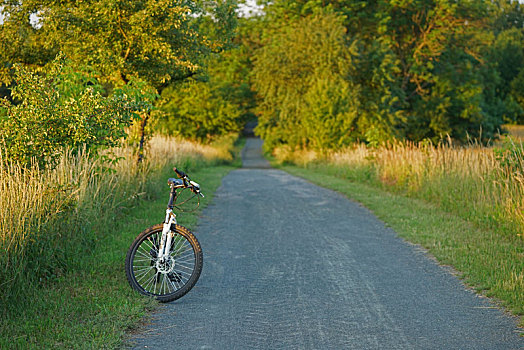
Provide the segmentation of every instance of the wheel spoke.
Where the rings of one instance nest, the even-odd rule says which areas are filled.
[[[187,273],[189,272],[179,270],[178,272],[177,272],[180,277],[183,277],[189,279],[191,275],[191,273]]]
[[[138,273],[142,273],[143,272],[147,273],[148,272],[155,267],[149,266],[141,266],[143,267],[138,266],[134,268],[134,271]]]
[[[145,262],[149,263],[155,260],[151,257],[145,258],[140,257],[140,258],[134,260],[134,262]]]
[[[149,238],[148,236],[148,241],[151,245],[150,248],[154,249],[155,252],[158,253],[158,246],[155,242],[156,240],[156,238],[154,242],[151,235]]]
[[[167,275],[163,274],[160,289],[160,294],[163,295],[167,294],[166,283]]]
[[[186,254],[186,255],[178,257],[175,259],[177,262],[182,261],[193,261],[194,263],[194,255],[192,254]]]
[[[142,285],[141,282],[151,271],[152,267],[151,269],[145,271],[141,274],[139,278],[137,278],[137,283],[141,285]]]
[[[145,253],[137,250],[136,255],[140,255],[139,256],[147,259],[147,258],[151,259],[152,257],[149,253]]]
[[[171,287],[173,292],[179,289],[174,283],[175,282],[171,281],[168,277],[168,282]]]
[[[144,289],[149,292],[151,291],[149,286],[153,284],[155,280],[157,273],[156,273],[150,278],[149,278],[144,286]]]
[[[161,278],[161,274],[159,277],[159,274],[157,271],[157,275],[156,273],[155,278],[153,282],[153,294],[157,294],[156,291],[158,284],[158,282],[159,278]]]
[[[178,239],[172,250],[173,250],[174,255],[178,255],[181,250],[186,244],[186,242],[182,239]],[[178,237],[180,237],[179,235]]]
[[[174,257],[179,259],[185,255],[190,255],[194,256],[194,251],[190,248],[186,249],[183,249],[185,250],[175,253],[177,254],[171,253],[170,255]]]
[[[193,270],[195,268],[191,267],[190,267],[182,265],[177,265],[177,268],[181,268],[189,271],[191,272],[184,271],[185,273],[189,273],[190,274]]]

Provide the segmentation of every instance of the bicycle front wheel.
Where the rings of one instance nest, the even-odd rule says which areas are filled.
[[[163,259],[157,259],[162,232],[164,225],[160,224],[148,228],[137,237],[129,249],[125,261],[125,267],[127,278],[132,288],[144,295],[152,296],[161,302],[170,302],[183,296],[193,288],[199,278],[203,264],[203,254],[197,238],[187,229],[179,225],[173,225],[172,230],[174,234],[169,255]]]

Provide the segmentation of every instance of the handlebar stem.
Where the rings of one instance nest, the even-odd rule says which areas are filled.
[[[169,201],[167,207],[167,208],[172,210],[174,208],[174,204],[177,195],[176,190],[174,186],[171,186],[170,196]]]

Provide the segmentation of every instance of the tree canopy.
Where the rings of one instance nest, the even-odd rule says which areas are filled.
[[[182,79],[194,73],[200,66],[203,59],[210,50],[218,50],[227,40],[229,33],[223,27],[231,29],[227,9],[232,8],[231,1],[219,1],[210,6],[209,2],[168,0],[145,0],[129,1],[117,0],[77,1],[53,1],[31,0],[16,2],[4,0],[3,5],[4,21],[0,38],[2,78],[3,82],[9,82],[12,64],[21,63],[32,65],[42,65],[50,61],[61,51],[73,62],[79,65],[91,67],[97,75],[106,81],[117,85],[129,81],[132,76],[148,82],[155,88],[162,89],[172,80]],[[209,12],[216,13],[217,24],[215,28],[222,28],[221,40],[212,40],[200,31],[198,18],[203,17]]]
[[[133,111],[143,108],[135,105],[135,100],[128,97],[120,90],[111,97],[103,97],[96,86],[86,87],[63,58],[59,57],[48,66],[44,74],[36,74],[19,65],[15,67],[16,86],[13,88],[12,95],[19,103],[2,100],[0,106],[5,108],[5,115],[0,115],[0,156],[27,166],[35,161],[41,167],[54,166],[64,146],[75,150],[81,147],[95,151],[99,148],[115,146],[125,134],[124,128],[130,125],[133,118]]]
[[[372,143],[397,138],[419,141],[425,139],[436,141],[448,135],[459,142],[471,137],[486,141],[496,137],[503,123],[520,121],[523,114],[521,75],[524,70],[523,49],[522,5],[509,1],[402,0],[394,1],[328,1],[304,0],[291,2],[275,0],[265,3],[265,27],[262,31],[263,42],[254,55],[253,84],[260,96],[261,104],[258,133],[269,142],[269,148],[279,144],[287,144],[294,147],[333,148],[358,140]]]
[[[125,91],[135,99],[134,106],[152,105],[165,89],[174,84],[179,84],[203,71],[207,57],[228,47],[236,24],[236,0],[207,1],[173,0],[146,0],[128,1],[116,0],[76,1],[57,1],[37,0],[17,1],[3,0],[0,7],[3,17],[0,35],[0,80],[8,89],[4,89],[4,94],[14,93],[13,97],[17,98],[17,64],[45,75],[46,68],[58,54],[66,56],[71,70],[89,77],[81,86],[70,84],[60,86],[62,94],[71,89],[82,91],[89,85],[97,85],[102,96],[111,96],[120,91]],[[146,127],[150,118],[151,107],[136,109],[136,125],[131,130],[137,133],[132,139],[139,143],[139,160],[141,159]],[[7,124],[12,123],[18,107],[9,108],[7,116],[0,121]],[[20,95],[25,109],[29,109],[30,95]],[[44,118],[56,118],[63,113],[58,111]],[[57,142],[56,137],[45,142]],[[108,121],[112,119],[111,114],[107,114]],[[45,85],[45,78],[41,83]]]
[[[61,85],[62,93],[80,93],[87,86],[96,86],[101,94],[107,97],[122,89],[147,106],[139,111],[140,144],[144,141],[145,126],[152,117],[157,131],[209,142],[222,134],[240,132],[245,121],[256,116],[259,122],[256,132],[265,140],[268,150],[280,145],[321,150],[335,149],[356,142],[374,144],[395,139],[439,141],[446,136],[463,143],[473,138],[486,142],[497,137],[504,123],[524,123],[524,5],[512,0],[297,0],[258,0],[263,10],[249,17],[238,16],[236,0],[136,0],[55,1],[43,0],[12,1],[2,0],[3,21],[0,34],[0,79],[3,83],[1,94],[14,88],[15,64],[41,72],[62,51],[82,83]],[[158,110],[150,114],[153,104]]]

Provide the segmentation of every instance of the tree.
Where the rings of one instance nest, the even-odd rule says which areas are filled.
[[[162,133],[179,136],[184,138],[197,140],[203,142],[209,142],[214,140],[218,137],[232,133],[238,133],[242,128],[241,112],[234,104],[221,94],[219,89],[207,82],[199,81],[189,81],[182,84],[168,88],[164,92],[163,100],[167,102],[160,107],[164,117],[159,118],[160,123],[158,127]]]
[[[4,51],[3,59],[9,63],[30,63],[29,56],[23,54],[25,50],[50,53],[41,61],[48,62],[61,50],[75,64],[93,67],[100,78],[115,85],[120,85],[135,77],[148,82],[157,89],[161,88],[173,79],[181,78],[195,71],[198,67],[202,53],[209,49],[210,44],[197,30],[193,22],[192,14],[202,10],[189,1],[161,0],[157,1],[147,0],[130,1],[114,0],[102,0],[85,2],[67,1],[45,1],[30,0],[21,2],[4,1],[4,12],[7,16],[3,27],[2,48],[10,49],[14,38],[21,45],[16,52]],[[38,15],[38,25],[30,24],[30,15]]]
[[[266,36],[265,46],[255,52],[253,76],[254,85],[261,98],[259,122],[256,132],[264,138],[266,147],[270,149],[281,144],[286,144],[292,147],[332,148],[355,140],[360,134],[355,128],[359,87],[347,80],[353,69],[351,55],[355,53],[355,47],[348,46],[345,40],[345,30],[342,24],[343,19],[335,14],[321,13],[292,21],[286,26],[271,29],[271,35]]]
[[[247,33],[247,28],[252,22],[239,19],[240,27],[232,41],[219,52],[210,54],[203,62],[205,69],[188,81],[181,84],[174,85],[164,90],[160,105],[155,128],[162,133],[190,138],[205,142],[210,142],[223,135],[232,133],[237,134],[242,128],[246,120],[254,118],[253,109],[256,105],[255,96],[249,83],[252,66],[250,56],[251,50],[248,43],[251,32]],[[201,31],[207,33],[211,32],[210,36],[219,35],[214,23],[206,20],[200,24],[207,29]]]
[[[281,127],[282,132],[301,134],[296,126],[309,117],[305,109],[294,108],[304,104],[301,84],[319,83],[330,75],[324,72],[322,76],[307,68],[317,65],[321,56],[304,48],[309,39],[292,33],[307,30],[314,36],[313,30],[306,28],[308,21],[318,26],[313,17],[329,13],[339,18],[338,22],[345,30],[340,39],[348,53],[337,56],[347,67],[345,72],[327,69],[342,79],[335,84],[342,89],[347,86],[351,92],[345,102],[352,111],[349,123],[337,132],[347,139],[347,125],[351,124],[351,133],[354,138],[373,143],[393,138],[406,138],[417,141],[427,138],[437,141],[447,134],[461,142],[472,136],[487,139],[494,137],[503,120],[496,108],[500,102],[482,90],[490,81],[490,64],[485,59],[485,50],[492,41],[487,29],[488,25],[487,16],[490,6],[488,1],[416,0],[378,1],[345,0],[341,1],[315,0],[291,2],[277,0],[267,3],[265,10],[267,17],[264,47],[255,54],[255,68],[264,66],[255,84],[262,98],[263,115],[274,115],[269,119],[264,116],[258,132],[265,137],[273,137],[280,142],[289,142],[276,132],[278,125],[284,125],[289,115],[296,115],[294,129]],[[324,95],[325,100],[333,106],[340,106],[340,100]],[[296,85],[295,96],[280,86]],[[271,74],[272,70],[286,76],[285,80]],[[270,77],[268,82],[262,82],[264,74]],[[281,92],[282,100],[272,99]],[[295,28],[303,20],[303,27]],[[278,86],[271,90],[266,86]],[[282,39],[283,35],[293,39]],[[301,56],[301,52],[309,52]]]
[[[203,59],[211,52],[218,50],[228,41],[227,31],[235,26],[230,23],[235,1],[147,0],[128,1],[120,0],[72,1],[30,0],[19,2],[4,0],[3,11],[6,16],[0,37],[0,49],[4,49],[0,59],[1,76],[4,82],[10,82],[11,64],[18,62],[26,64],[42,65],[49,61],[58,51],[62,51],[77,66],[90,66],[97,78],[106,85],[109,94],[115,88],[121,87],[133,79],[145,82],[160,94],[170,84],[195,75],[201,68]],[[200,22],[204,16],[212,16],[223,37],[220,42],[211,40],[199,31]],[[150,113],[143,113],[139,122],[140,143],[138,160],[141,159],[146,126],[150,117]],[[38,23],[30,23],[37,15]],[[13,40],[18,44],[13,48]]]
[[[376,91],[374,80],[384,82],[378,86],[388,85],[388,89],[371,99],[376,101],[382,96],[387,96],[391,102],[383,113],[398,113],[400,122],[396,127],[396,135],[417,141],[428,137],[436,141],[446,134],[459,141],[464,141],[470,136],[488,138],[493,137],[502,121],[499,116],[490,114],[481,108],[487,104],[482,93],[485,78],[479,73],[486,64],[481,52],[491,41],[485,30],[488,5],[485,1],[415,0],[368,2],[361,8],[349,8],[347,12],[349,19],[347,25],[352,34],[363,43],[363,62],[374,62],[358,71],[365,73],[361,84],[369,91]],[[384,66],[383,62],[389,62],[388,66]],[[382,69],[375,69],[379,64]],[[362,28],[359,34],[358,27]]]
[[[487,51],[486,55],[493,66],[493,70],[498,73],[497,79],[491,79],[493,94],[500,100],[498,110],[507,123],[520,123],[524,124],[524,6],[517,1],[503,0],[499,0],[494,3],[494,7],[492,11],[493,25],[495,37],[492,44]]]
[[[493,0],[492,3],[492,8],[491,17],[493,20],[492,26],[496,34],[502,31],[514,28],[519,29],[524,29],[524,6],[521,1],[517,0]]]

